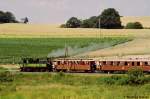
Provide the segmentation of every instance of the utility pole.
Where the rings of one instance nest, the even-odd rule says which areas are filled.
[[[65,57],[68,57],[68,47],[66,42],[65,45]]]
[[[99,36],[101,39],[102,34],[101,36],[101,18],[99,18],[99,26],[100,32]]]

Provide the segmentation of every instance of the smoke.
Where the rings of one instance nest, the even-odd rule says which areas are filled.
[[[72,46],[74,47],[69,46],[67,47],[68,49],[68,54],[69,56],[73,56],[78,54],[87,52],[96,50],[109,47],[114,45],[114,42],[108,42],[110,43],[106,42],[102,42],[104,43],[91,43],[87,46],[86,47]],[[66,55],[65,54],[65,49],[67,48],[63,48],[61,49],[53,50],[52,52],[48,54],[48,57],[58,57]]]

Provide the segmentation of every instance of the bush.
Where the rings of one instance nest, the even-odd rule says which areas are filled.
[[[0,82],[12,82],[14,79],[13,75],[9,72],[8,71],[6,72],[0,72]]]
[[[112,75],[114,76],[106,77],[101,77],[98,81],[98,83],[106,84],[110,85],[114,84],[119,80],[121,79],[121,76],[120,76]]]
[[[66,28],[66,24],[62,24],[61,23],[60,28]]]
[[[129,80],[128,81],[128,77],[121,77],[121,79],[120,79],[115,83],[118,85],[127,85]]]
[[[144,84],[145,82],[145,77],[142,69],[137,67],[135,67],[128,70],[128,76],[129,84]]]
[[[115,84],[115,80],[110,77],[107,78],[107,77],[103,79],[103,82],[106,84],[110,85]]]
[[[143,29],[143,27],[141,23],[139,22],[132,22],[134,23],[131,22],[127,24],[125,28],[128,29]]]

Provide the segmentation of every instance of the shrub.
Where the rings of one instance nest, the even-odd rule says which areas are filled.
[[[60,28],[66,28],[66,24],[62,24],[61,23]]]
[[[128,70],[128,76],[129,84],[142,84],[146,81],[145,80],[144,74],[142,69],[137,67],[135,67]]]
[[[115,84],[115,80],[110,77],[106,78],[108,77],[104,78],[104,83],[110,85]]]
[[[127,24],[125,28],[128,29],[143,29],[143,27],[141,23],[139,22],[131,22]]]
[[[116,81],[121,79],[121,76],[114,75],[113,74],[110,78],[114,80],[116,80]]]
[[[7,71],[5,72],[0,72],[0,82],[12,82],[14,79],[13,75],[9,72]]]
[[[121,77],[121,79],[120,79],[115,83],[118,85],[127,85],[129,80],[128,81],[128,77]]]

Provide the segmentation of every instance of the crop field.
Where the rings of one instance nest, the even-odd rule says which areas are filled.
[[[78,54],[84,52],[95,50],[102,48],[104,48],[112,46],[132,40],[132,39],[125,37],[114,37],[112,38],[108,37],[106,38],[101,39],[97,38],[1,38],[0,41],[0,57],[3,59],[9,57],[15,57],[13,58],[20,57],[45,57],[50,56],[48,57],[60,56],[64,56],[65,52],[65,50],[64,48],[66,44],[70,49],[68,53],[71,55],[74,54]],[[12,61],[14,60],[9,60]]]
[[[119,36],[128,37],[146,37],[147,35],[150,36],[149,32],[150,30],[150,29],[135,30],[133,29],[108,29],[110,30],[104,29],[98,29],[80,28],[75,29],[73,28],[59,28],[59,25],[55,26],[47,25],[43,25],[27,24],[1,24],[0,27],[0,37],[3,38],[90,38],[94,37],[92,38],[111,37],[121,37]]]
[[[10,78],[6,80],[8,82],[1,81],[0,84],[0,99],[49,99],[115,99],[124,99],[124,98],[129,96],[130,97],[134,96],[141,97],[146,97],[146,99],[150,99],[149,98],[150,85],[148,84],[136,86],[125,85],[111,84],[110,82],[110,85],[103,82],[105,78],[106,79],[109,78],[109,74],[108,76],[104,76],[98,75],[100,76],[94,76],[84,75],[84,76],[69,74],[64,74],[60,73],[58,74],[44,73],[26,74],[22,74],[18,73],[20,74],[12,74],[13,78],[10,77]]]
[[[66,42],[65,39],[77,39],[73,41],[71,41],[72,43],[71,45],[79,46],[80,42],[82,42],[86,41],[88,44],[92,42],[96,43],[100,41],[92,41],[92,39],[103,39],[109,37],[111,38],[116,37],[131,38],[134,40],[125,43],[123,44],[118,43],[119,45],[114,46],[110,46],[105,49],[101,49],[96,51],[96,49],[87,52],[85,52],[81,55],[80,53],[78,56],[94,57],[109,56],[115,56],[122,55],[120,56],[129,55],[150,55],[150,51],[148,49],[150,48],[150,44],[147,42],[150,42],[150,29],[140,29],[142,30],[134,29],[108,29],[110,30],[104,29],[89,29],[81,28],[73,29],[59,28],[59,25],[35,24],[1,24],[0,27],[0,34],[1,42],[0,42],[2,47],[0,49],[1,56],[18,56],[22,55],[23,56],[46,56],[54,49],[62,48],[66,45],[63,43],[59,43],[59,41],[62,42]],[[144,26],[145,27],[150,27],[150,22],[149,24],[150,17],[122,17],[123,25],[124,25],[128,22],[137,21],[141,22]],[[22,41],[18,43],[21,44],[22,42],[22,45],[15,44],[9,43],[12,42],[18,42],[14,40],[19,38],[23,40]],[[48,38],[56,38],[55,40],[49,41]],[[39,46],[34,43],[39,42]],[[28,45],[29,41],[33,43]],[[41,39],[39,41],[35,39]],[[18,45],[18,48],[14,47]],[[45,42],[45,44],[43,43],[41,42]],[[52,43],[52,42],[56,42],[56,43]],[[29,48],[30,46],[30,50],[28,50]],[[82,45],[84,45],[83,42]],[[55,45],[56,44],[56,46],[52,46]],[[24,39],[24,44],[23,42]]]
[[[121,19],[123,23],[123,25],[125,25],[129,22],[138,22],[143,23],[141,24],[145,27],[150,27],[150,16],[137,17],[133,16],[127,16],[129,17],[125,16],[127,17],[122,17]]]
[[[79,28],[77,29],[73,29],[59,28],[59,26],[58,24],[54,25],[42,24],[7,24],[0,24],[0,37],[6,38],[10,37],[17,38],[26,38],[24,37],[33,38],[37,38],[42,37],[46,38],[50,37],[63,38],[81,37],[93,37],[110,36],[128,36],[141,37],[142,36],[147,37],[145,36],[150,35],[149,32],[150,31],[149,29],[135,30],[116,29],[111,29],[109,30],[103,29],[102,28],[101,33],[99,29],[83,29]],[[129,22],[133,22],[137,21],[142,23],[144,27],[150,27],[150,17],[122,17],[122,23],[124,26]]]

